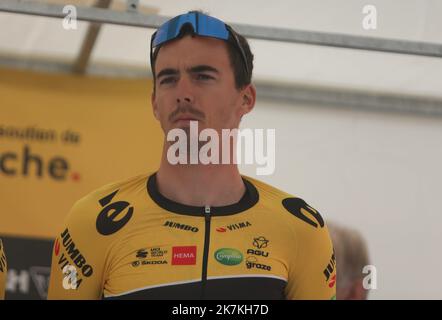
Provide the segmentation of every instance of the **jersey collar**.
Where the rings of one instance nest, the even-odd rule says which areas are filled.
[[[147,179],[147,190],[149,195],[157,205],[166,210],[179,214],[197,216],[203,216],[205,211],[205,206],[191,206],[179,203],[164,197],[159,191],[157,187],[156,176],[156,172]],[[216,216],[221,216],[237,214],[249,209],[257,203],[259,199],[259,193],[255,186],[249,181],[242,177],[246,190],[242,198],[235,204],[224,206],[217,206],[210,207],[211,215]]]

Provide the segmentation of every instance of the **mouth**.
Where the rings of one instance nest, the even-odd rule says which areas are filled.
[[[185,122],[195,121],[199,121],[200,120],[194,117],[188,116],[182,116],[180,117],[179,117],[173,121],[174,123]]]

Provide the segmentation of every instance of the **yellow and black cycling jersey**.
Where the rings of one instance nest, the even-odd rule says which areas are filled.
[[[3,300],[5,295],[6,280],[7,272],[7,268],[6,257],[4,251],[2,240],[0,238],[0,300]]]
[[[243,176],[246,192],[237,204],[219,207],[202,207],[183,205],[165,198],[158,192],[155,173],[138,176],[121,182],[107,185],[77,201],[68,216],[65,226],[54,242],[48,299],[287,299],[332,299],[335,295],[335,259],[332,245],[327,228],[321,215],[300,198],[294,197],[260,181]]]

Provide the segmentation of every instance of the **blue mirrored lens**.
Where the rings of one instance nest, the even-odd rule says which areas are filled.
[[[209,16],[203,15],[199,15],[197,33],[198,35],[218,38],[226,41],[229,37],[229,32],[226,27],[225,23],[215,18]]]
[[[218,38],[223,40],[227,40],[229,36],[229,33],[224,22],[215,18],[199,13],[188,13],[176,17],[163,24],[158,30],[151,46],[155,47],[167,41],[174,39],[178,36],[183,25],[187,23],[193,27],[194,32],[198,35]]]

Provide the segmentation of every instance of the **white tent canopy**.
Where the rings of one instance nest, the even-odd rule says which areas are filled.
[[[278,0],[269,5],[268,1],[215,1],[198,1],[140,0],[141,11],[166,16],[173,16],[192,9],[201,9],[233,24],[245,24],[303,30],[435,43],[442,44],[442,21],[438,15],[442,8],[442,3],[437,0],[414,0],[370,1],[377,8],[377,30],[366,30],[362,28],[364,0],[338,0],[330,2],[305,0],[290,1]],[[442,58],[399,54],[260,40],[250,40],[255,54],[255,79],[296,84],[397,93],[404,93],[429,97],[442,98]],[[9,26],[8,31],[0,33],[0,53],[4,56],[26,59],[35,58],[57,59],[73,63],[78,54],[89,23],[79,21],[77,30],[64,30],[61,19],[6,13],[0,13],[1,26]],[[104,24],[92,52],[91,65],[102,63],[139,68],[146,71],[149,67],[148,60],[149,40],[152,30],[141,28]],[[124,10],[123,0],[113,0],[117,9]],[[73,1],[77,5],[92,5],[94,1]],[[47,0],[51,3],[68,4],[72,1]]]
[[[263,99],[259,98],[252,117],[245,117],[242,123],[251,128],[277,128],[276,173],[261,179],[292,194],[303,197],[328,218],[358,228],[367,239],[372,260],[378,268],[379,287],[371,295],[376,298],[441,298],[442,262],[437,245],[442,242],[440,206],[442,148],[442,117],[433,117],[442,114],[442,58],[263,40],[251,39],[250,43],[255,56],[254,78]],[[139,7],[143,13],[169,17],[191,10],[200,9],[233,24],[261,26],[430,43],[442,46],[442,0],[333,0],[278,0],[274,1],[252,0],[142,0]],[[69,71],[79,54],[90,23],[79,21],[77,30],[64,30],[61,19],[0,12],[0,63],[25,67]],[[93,49],[87,69],[88,73],[104,73],[122,76],[150,76],[149,43],[153,29],[107,24],[103,24]],[[377,8],[377,30],[362,29],[363,7],[368,3]],[[370,108],[427,113],[432,117],[424,117],[413,114],[389,114],[332,108],[346,105],[355,109]],[[95,1],[46,0],[53,4],[70,3],[91,6]],[[114,0],[112,10],[126,10],[123,0]],[[253,175],[253,169],[242,168],[242,173]],[[322,104],[328,108],[311,108],[316,104]],[[0,7],[9,0],[1,0]]]

